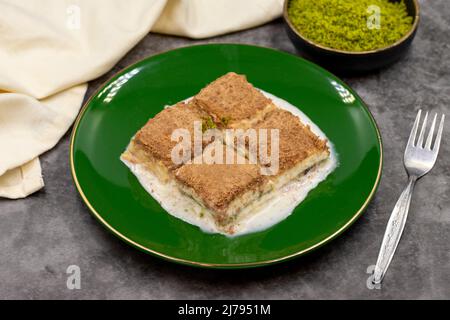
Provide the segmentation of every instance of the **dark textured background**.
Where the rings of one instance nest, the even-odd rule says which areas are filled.
[[[166,262],[140,252],[126,245],[103,229],[89,213],[77,193],[71,179],[68,159],[69,135],[65,136],[56,148],[41,157],[46,185],[45,189],[23,200],[14,201],[0,200],[0,298],[51,299],[146,299],[183,298],[187,299],[246,298],[274,299],[357,298],[367,299],[378,298],[450,299],[450,170],[449,117],[439,159],[435,169],[418,184],[403,238],[389,270],[382,290],[367,290],[366,285],[366,268],[375,262],[388,217],[406,181],[406,177],[402,162],[403,149],[418,108],[443,112],[450,116],[450,1],[446,0],[422,1],[422,23],[412,49],[406,58],[388,69],[362,77],[345,79],[367,103],[379,125],[384,141],[384,172],[379,191],[364,215],[341,237],[317,251],[287,263],[260,269],[234,271],[220,271],[196,269]],[[204,41],[195,41],[179,38],[150,34],[106,75],[90,84],[88,96],[115,72],[144,57],[176,47],[206,42],[230,42],[256,44],[293,52],[293,47],[285,34],[282,22],[278,20],[262,27]],[[81,290],[67,290],[66,285],[66,269],[71,263],[81,267]]]

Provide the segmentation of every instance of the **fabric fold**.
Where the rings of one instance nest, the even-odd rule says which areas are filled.
[[[152,30],[159,33],[188,37],[198,39],[210,37],[254,27],[270,21],[281,16],[284,0],[213,0],[170,0]]]
[[[76,0],[2,0],[0,4],[1,8],[0,27],[0,88],[7,91],[26,94],[35,98],[41,99],[98,77],[110,69],[149,32],[165,6],[167,0],[133,0],[132,4],[122,0]]]
[[[0,178],[0,197],[4,197],[12,199],[18,199],[23,198],[39,190],[44,186],[44,182],[42,176],[40,163],[38,158],[34,158],[33,160],[21,166],[5,172]]]
[[[56,144],[72,124],[78,112],[88,86],[84,84],[62,92],[40,101],[24,94],[10,93],[6,93],[0,94],[0,148],[1,152],[0,173],[1,177],[5,172],[32,160],[37,156],[50,149]]]

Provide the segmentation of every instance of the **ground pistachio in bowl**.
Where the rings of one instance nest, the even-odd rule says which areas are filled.
[[[288,16],[293,26],[302,36],[311,41],[328,48],[345,51],[359,52],[375,50],[387,47],[395,43],[406,35],[411,29],[413,25],[413,17],[409,16],[404,0],[396,2],[385,0],[290,0],[288,4]]]

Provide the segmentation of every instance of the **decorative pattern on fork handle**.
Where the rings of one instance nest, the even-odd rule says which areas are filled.
[[[397,246],[400,240],[407,218],[412,195],[417,177],[410,177],[408,185],[402,193],[396,204],[389,220],[387,228],[383,240],[382,245],[374,271],[373,284],[381,284],[382,281],[395,252]]]
[[[408,185],[402,193],[393,210],[387,226],[375,268],[372,281],[376,285],[380,285],[391,262],[403,232],[406,222],[413,191],[416,181],[430,171],[433,167],[436,161],[439,150],[442,135],[445,116],[443,115],[441,119],[439,128],[433,148],[431,148],[435,126],[436,124],[437,114],[435,115],[425,146],[423,144],[428,115],[426,113],[417,143],[415,143],[417,131],[421,115],[421,111],[419,111],[409,138],[404,157],[404,164],[409,177]]]

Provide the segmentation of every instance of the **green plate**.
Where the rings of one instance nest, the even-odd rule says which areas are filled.
[[[362,214],[375,192],[380,178],[382,166],[382,147],[379,132],[373,118],[362,100],[344,83],[323,69],[296,56],[271,49],[246,45],[224,44],[213,44],[182,48],[149,57],[125,69],[108,81],[94,94],[81,111],[73,130],[70,155],[73,178],[82,198],[97,219],[111,232],[126,242],[141,250],[172,261],[196,266],[222,268],[239,268],[266,265],[286,260],[306,253],[330,241],[352,224]],[[145,191],[131,172],[120,162],[119,157],[136,131],[163,108],[195,94],[208,83],[229,71],[245,74],[255,86],[280,97],[297,106],[318,125],[335,145],[339,158],[340,165],[329,177],[310,193],[288,218],[267,230],[230,239],[224,236],[203,233],[199,228],[172,217]]]

